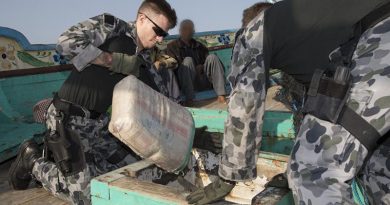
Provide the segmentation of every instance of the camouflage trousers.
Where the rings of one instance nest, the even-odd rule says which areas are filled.
[[[365,167],[362,167],[367,151],[363,145],[353,136],[347,131],[339,125],[332,124],[307,114],[299,132],[293,149],[287,171],[288,175],[289,184],[294,194],[295,204],[299,205],[312,204],[355,204],[352,196],[351,181],[355,176],[363,184],[371,204],[390,204],[390,161],[388,157],[390,153],[390,144],[383,144],[375,151]]]
[[[59,170],[56,164],[41,157],[34,165],[33,170],[33,174],[36,179],[41,182],[44,188],[52,194],[57,197],[70,202],[73,204],[80,204],[84,205],[91,204],[90,193],[90,181],[95,177],[108,172],[119,168],[136,161],[136,160],[130,153],[118,163],[112,165],[107,159],[118,149],[122,146],[119,141],[110,134],[107,127],[110,119],[106,116],[103,116],[96,120],[79,117],[71,117],[69,123],[68,121],[70,127],[79,134],[86,160],[86,166],[80,173],[65,177]],[[51,105],[48,111],[48,120],[47,125],[49,129],[54,127],[53,121],[55,114],[55,109],[53,105]]]
[[[237,39],[232,56],[231,71],[227,79],[230,83],[232,90],[230,94],[230,99],[228,107],[228,116],[225,122],[222,156],[219,165],[219,176],[225,180],[236,181],[246,181],[257,178],[257,168],[256,164],[258,156],[258,150],[262,137],[262,129],[265,106],[266,89],[265,72],[263,49],[263,33],[264,11],[254,19],[248,25],[243,32]]]
[[[364,161],[367,156],[368,151],[356,138],[340,125],[321,120],[311,115],[306,115],[293,148],[287,172],[289,181],[289,185],[293,192],[295,203],[300,205],[309,204],[354,204],[352,196],[351,180],[355,178],[364,186],[370,204],[390,204],[390,143],[386,142],[381,144],[373,153],[364,167]],[[353,66],[351,70],[353,81],[347,104],[352,109],[375,128],[381,135],[385,135],[390,129],[390,52],[390,37],[389,28],[390,18],[384,22],[380,23],[362,35],[353,57]]]

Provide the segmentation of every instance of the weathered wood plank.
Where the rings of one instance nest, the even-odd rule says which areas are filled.
[[[107,197],[102,197],[101,193],[93,192],[92,195],[97,204],[113,204],[120,205],[128,203],[133,204],[146,204],[150,205],[159,204],[185,204],[184,196],[189,191],[183,191],[183,187],[180,187],[180,182],[175,185],[171,183],[163,186],[153,179],[163,176],[163,173],[155,172],[154,167],[145,162],[139,162],[125,167],[115,171],[111,174],[117,177],[111,177],[109,173],[92,180],[99,181],[104,184],[96,184],[92,183],[92,189],[99,188],[96,186],[102,186],[106,187]],[[257,163],[259,177],[255,180],[249,183],[239,183],[234,189],[230,195],[225,198],[225,205],[228,201],[240,204],[250,204],[253,197],[264,189],[264,185],[275,175],[284,172],[287,166],[288,156],[273,153],[261,152],[259,156],[258,165]],[[209,159],[213,157],[208,155],[208,163],[204,162],[205,156],[200,156],[201,152],[197,152],[193,151],[196,159],[200,160],[196,162],[199,169],[195,180],[197,183],[190,182],[192,187],[194,183],[203,187],[215,179],[216,176],[206,171],[201,168],[207,165],[207,171],[212,167],[209,163],[213,164],[219,158]],[[192,176],[187,173],[185,176]],[[193,181],[191,177],[188,180]]]
[[[172,187],[158,184],[152,182],[142,181],[129,177],[125,177],[120,180],[115,181],[109,184],[112,187],[111,194],[115,194],[117,190],[118,191],[127,195],[129,200],[133,200],[134,201],[128,201],[128,204],[137,204],[134,200],[138,200],[142,201],[143,197],[148,199],[148,205],[150,200],[158,202],[161,204],[187,204],[185,197],[181,192],[176,189]],[[111,200],[116,200],[118,197],[111,196]]]
[[[49,194],[48,195],[44,195],[29,201],[21,205],[70,205],[70,203],[64,201]]]
[[[227,104],[219,103],[215,98],[212,99],[199,101],[195,101],[191,107],[196,108],[210,109],[221,110],[227,110]]]
[[[286,171],[289,158],[289,156],[285,155],[266,152],[260,152],[260,154],[257,163],[257,171],[259,176],[263,175],[264,176],[269,180],[273,178],[276,175],[282,173]]]
[[[271,111],[282,111],[287,112],[291,111],[291,109],[283,103],[277,100],[276,97],[278,92],[281,87],[279,86],[272,86],[267,90],[267,94],[265,104],[265,109]]]
[[[143,160],[134,163],[128,166],[127,167],[125,170],[126,171],[128,176],[131,177],[138,177],[139,172],[143,170],[151,167],[152,166],[156,166],[153,163],[153,162],[147,160]]]
[[[0,194],[0,200],[1,204],[14,205],[64,205],[69,204],[51,195],[45,190],[41,188],[34,188],[30,189],[21,191],[8,191]]]
[[[265,109],[271,111],[275,111],[290,112],[291,110],[288,106],[281,102],[276,99],[277,93],[279,92],[280,86],[273,86],[268,89],[266,98],[265,103]],[[217,102],[216,98],[214,96],[213,98],[204,100],[196,101],[193,103],[192,107],[195,108],[211,109],[222,110],[227,110],[227,104],[225,104]]]

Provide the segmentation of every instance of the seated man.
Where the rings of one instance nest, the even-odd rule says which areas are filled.
[[[194,23],[190,20],[183,20],[180,25],[180,38],[169,43],[167,47],[167,54],[173,57],[178,61],[179,65],[177,70],[177,74],[181,89],[185,96],[187,105],[191,103],[194,97],[194,90],[201,91],[213,88],[218,96],[218,101],[222,103],[226,102],[224,97],[226,93],[225,87],[224,66],[216,55],[212,54],[209,54],[208,49],[202,44],[194,39],[193,40],[194,28]]]

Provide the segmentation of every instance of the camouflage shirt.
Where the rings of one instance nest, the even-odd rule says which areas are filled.
[[[104,14],[96,16],[71,27],[60,36],[56,48],[56,50],[63,55],[75,66],[78,71],[81,71],[85,68],[103,52],[99,47],[108,39],[119,36],[125,35],[131,38],[136,42],[137,35],[136,32],[135,23],[131,22],[126,22],[108,13],[104,13]],[[152,67],[152,62],[156,59],[165,59],[157,53],[153,60],[151,52],[152,53],[150,49],[137,50],[137,55],[141,56],[146,62],[148,70],[157,86],[162,94],[167,95],[168,91],[161,78]],[[167,59],[163,62],[168,65],[172,65],[172,59]]]
[[[96,16],[71,27],[60,36],[57,43],[56,50],[70,60],[77,70],[81,71],[88,66],[90,62],[97,58],[103,51],[97,47],[101,46],[107,39],[121,35],[125,35],[130,37],[136,39],[135,25],[132,23],[128,23],[105,12],[104,14]]]

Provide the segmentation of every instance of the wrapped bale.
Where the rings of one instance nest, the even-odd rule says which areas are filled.
[[[172,101],[168,98],[154,90],[133,76],[128,76],[122,80],[115,86],[113,96],[111,121],[109,125],[109,131],[141,157],[150,160],[163,169],[171,172],[178,173],[186,166],[190,157],[195,130],[194,121],[191,114],[187,109]]]

